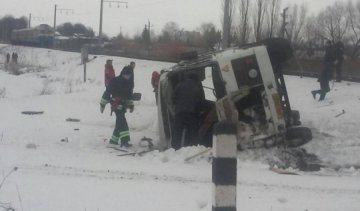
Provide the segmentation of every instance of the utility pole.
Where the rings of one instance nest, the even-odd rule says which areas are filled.
[[[31,12],[29,15],[28,24],[28,28],[31,28]]]
[[[150,38],[150,31],[151,27],[150,20],[148,18],[148,24],[149,36]]]
[[[149,18],[148,21],[148,39],[149,39],[148,43],[149,41],[148,46],[148,51],[150,51],[151,39],[151,26]]]
[[[223,40],[222,45],[223,49],[229,47],[229,41],[230,25],[229,27],[230,21],[229,12],[230,0],[225,0],[224,13],[223,33]]]
[[[54,35],[55,37],[56,27],[56,18],[57,6],[55,3],[54,10],[54,26],[53,27]]]
[[[74,10],[70,9],[66,9],[60,8],[62,9],[57,8],[57,6],[55,3],[54,10],[54,24],[53,28],[54,32],[54,36],[55,36],[56,28],[56,23],[57,11],[60,11],[60,13],[64,11],[65,12],[67,13],[70,12],[74,13]]]
[[[104,2],[108,2],[111,7],[111,3],[113,3],[117,4],[118,8],[120,7],[120,4],[126,4],[126,8],[128,8],[128,2],[124,1],[112,0],[100,0],[100,15],[99,32],[99,44],[103,43],[102,42],[102,31],[103,15],[103,6]]]
[[[285,34],[288,35],[287,33],[286,26],[288,23],[286,22],[287,14],[286,15],[288,8],[287,6],[284,10],[283,8],[283,13],[281,13],[282,18],[283,20],[281,30],[281,37],[284,38],[285,38]]]
[[[100,17],[99,32],[99,44],[101,44],[102,30],[103,13],[103,4],[104,0],[101,0],[100,11]]]
[[[151,39],[150,35],[150,31],[151,25],[150,24],[150,20],[148,18],[148,27],[149,39],[149,43]]]

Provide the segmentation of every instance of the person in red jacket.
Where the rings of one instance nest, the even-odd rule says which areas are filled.
[[[112,64],[112,60],[109,59],[106,61],[104,73],[105,79],[105,87],[107,87],[110,83],[110,82],[115,76],[115,72]]]
[[[160,77],[160,73],[156,71],[153,71],[152,74],[151,80],[151,84],[153,88],[153,91],[155,92],[156,104],[157,102],[158,89]]]

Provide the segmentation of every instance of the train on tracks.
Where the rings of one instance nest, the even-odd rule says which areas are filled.
[[[54,37],[54,31],[52,27],[46,24],[42,24],[31,28],[27,28],[15,30],[12,31],[11,36],[11,44],[16,45],[21,45],[39,47],[49,47],[53,46],[55,38]]]

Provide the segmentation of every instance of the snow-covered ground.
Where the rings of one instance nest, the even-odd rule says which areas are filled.
[[[99,101],[104,90],[103,77],[103,66],[108,56],[98,56],[87,65],[87,82],[83,83],[83,67],[80,63],[80,54],[50,50],[0,45],[0,76],[0,209],[10,206],[22,211],[63,211],[67,210],[106,211],[119,210],[142,211],[192,211],[211,210],[212,202],[211,164],[208,154],[199,157],[189,162],[184,162],[185,158],[205,149],[204,147],[189,147],[176,151],[171,149],[161,152],[155,151],[139,156],[116,156],[119,152],[107,148],[104,140],[110,137],[113,129],[115,117],[110,115],[109,106],[102,115],[99,110]],[[316,154],[325,162],[347,167],[337,171],[326,169],[316,172],[302,172],[295,170],[300,176],[277,174],[269,170],[268,160],[273,157],[276,149],[240,152],[238,157],[237,210],[276,211],[360,211],[360,171],[351,166],[360,166],[360,109],[360,84],[348,82],[335,83],[324,102],[315,101],[310,94],[311,89],[317,89],[319,85],[316,79],[287,76],[286,81],[292,107],[300,111],[302,123],[313,130],[313,140],[304,146],[307,151]],[[150,82],[152,70],[159,70],[173,64],[153,61],[135,60],[136,64],[135,73],[135,91],[143,93],[142,101],[136,103],[134,113],[127,115],[132,141],[136,146],[143,136],[152,137],[156,143],[158,141],[156,105]],[[27,73],[16,76],[6,72],[3,64],[5,52],[18,51],[20,64],[25,66],[18,71]],[[112,57],[117,75],[125,64],[133,59]],[[21,111],[44,111],[42,115],[23,115]],[[68,122],[67,118],[79,119],[81,122]],[[334,117],[344,110],[345,114]]]

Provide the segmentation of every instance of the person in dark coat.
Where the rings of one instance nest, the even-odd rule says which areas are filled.
[[[15,63],[15,53],[14,51],[11,55],[11,62],[14,63]]]
[[[154,93],[155,93],[156,102],[157,104],[158,89],[160,77],[160,73],[157,71],[153,71],[152,74],[151,80],[151,84],[153,88]]]
[[[334,64],[336,59],[334,51],[334,48],[330,41],[326,41],[326,46],[325,53],[323,61],[323,67],[321,72],[320,73],[318,80],[320,83],[320,90],[315,90],[311,91],[312,94],[314,99],[316,99],[316,95],[320,93],[320,96],[319,101],[320,101],[324,100],[326,93],[330,91],[329,81],[332,79]]]
[[[114,78],[106,88],[105,92],[103,93],[102,98],[100,104],[100,110],[102,114],[107,103],[111,102],[111,108],[112,112],[115,112],[116,116],[116,122],[114,131],[109,143],[112,145],[118,145],[119,139],[121,140],[120,147],[131,147],[130,140],[130,135],[128,126],[125,114],[128,108],[132,114],[134,107],[132,99],[131,101],[132,91],[132,83],[131,78],[132,74],[130,70],[124,69],[120,75]]]
[[[14,56],[14,63],[17,64],[18,62],[18,55],[15,51]]]
[[[122,71],[127,70],[131,72],[131,76],[130,80],[132,89],[132,93],[133,93],[134,85],[134,74],[135,62],[131,61],[133,62],[130,62],[130,64],[126,66],[122,69]]]
[[[179,82],[174,91],[173,97],[173,101],[175,108],[175,120],[174,124],[172,140],[171,144],[173,149],[177,150],[181,148],[182,142],[183,133],[185,129],[184,145],[186,146],[198,144],[198,139],[197,135],[199,128],[199,120],[201,109],[204,103],[205,98],[203,89],[197,75],[195,74],[189,74],[184,80]]]
[[[9,63],[10,61],[10,55],[11,54],[7,53],[6,58],[6,63]]]
[[[115,72],[112,64],[112,60],[108,59],[106,62],[104,72],[104,77],[105,87],[107,87],[110,83],[110,82],[115,76]]]
[[[335,44],[334,49],[335,47],[335,56],[337,61],[335,66],[336,74],[336,80],[337,82],[341,82],[342,78],[342,67],[344,59],[344,44],[340,41],[339,41]]]

